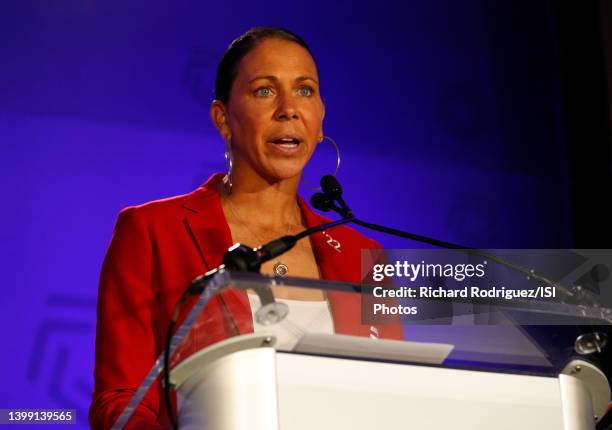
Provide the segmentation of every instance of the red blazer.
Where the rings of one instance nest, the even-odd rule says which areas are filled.
[[[212,176],[203,186],[188,194],[124,209],[119,215],[101,272],[98,301],[95,368],[95,387],[89,417],[92,429],[109,429],[124,408],[163,348],[165,333],[175,305],[189,283],[197,276],[221,264],[223,254],[232,244],[231,234],[223,212],[217,186],[222,174]],[[381,248],[376,242],[345,226],[311,236],[312,247],[323,278],[360,283],[361,279],[360,249]],[[369,336],[371,326],[361,324],[360,303],[357,295],[331,291],[328,295],[336,333]],[[161,384],[157,382],[150,390],[128,424],[128,428],[170,428],[164,406]],[[221,300],[237,321],[243,321],[238,328],[241,333],[252,332],[251,311],[246,294],[229,291],[222,293]],[[206,308],[213,316],[210,328],[211,338],[206,341],[212,343],[235,334],[221,324],[223,312],[218,301]],[[299,204],[309,227],[328,222],[327,218],[313,212],[300,197]],[[376,327],[382,338],[402,338],[401,325]]]

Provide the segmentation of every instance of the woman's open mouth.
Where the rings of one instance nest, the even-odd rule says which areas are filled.
[[[273,139],[268,142],[273,144],[276,148],[284,153],[290,154],[296,152],[296,151],[300,145],[301,141],[299,137],[293,136],[286,136],[282,137],[278,137]]]

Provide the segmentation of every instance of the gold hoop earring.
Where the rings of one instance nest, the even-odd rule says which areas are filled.
[[[335,170],[333,174],[334,178],[337,174],[339,170],[341,159],[341,157],[339,147],[337,143],[333,139],[328,136],[323,136],[319,142],[320,143],[324,140],[329,140],[334,147],[336,151],[337,157],[337,161]],[[320,191],[322,187],[316,187],[312,185],[307,181],[305,180],[303,176],[302,175],[301,180],[304,184],[306,186],[312,190],[315,191]]]
[[[224,155],[226,163],[227,172],[223,179],[223,182],[226,187],[229,195],[231,194],[232,186],[232,182],[231,178],[233,167],[233,155],[231,149],[231,138],[225,139],[225,151]]]

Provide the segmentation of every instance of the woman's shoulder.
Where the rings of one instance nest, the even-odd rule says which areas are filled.
[[[150,223],[163,222],[170,218],[174,219],[178,216],[201,212],[214,205],[218,199],[218,192],[215,185],[217,179],[215,174],[202,185],[196,189],[188,193],[155,200],[136,205],[127,206],[120,211],[118,218],[119,220],[128,219],[137,219],[142,222]]]

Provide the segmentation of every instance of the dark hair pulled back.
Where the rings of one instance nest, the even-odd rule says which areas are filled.
[[[234,40],[229,46],[222,58],[217,69],[215,84],[215,98],[223,103],[227,103],[229,99],[232,86],[236,77],[238,65],[244,56],[257,46],[260,41],[270,38],[276,38],[296,43],[306,49],[314,59],[314,57],[308,45],[301,37],[290,31],[279,27],[257,27],[248,31]]]

